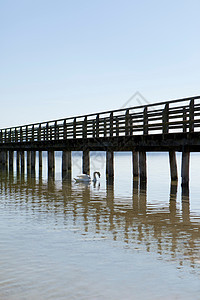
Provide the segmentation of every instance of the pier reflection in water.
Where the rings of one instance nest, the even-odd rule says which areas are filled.
[[[107,182],[105,188],[99,185],[75,184],[68,175],[62,180],[55,180],[49,173],[49,178],[37,177],[32,174],[14,173],[3,170],[0,179],[1,235],[0,251],[1,255],[0,262],[1,269],[0,274],[0,299],[16,299],[25,298],[30,293],[30,299],[81,299],[80,295],[88,299],[122,299],[123,295],[128,299],[141,299],[146,296],[141,280],[146,279],[148,299],[159,299],[164,292],[172,299],[182,298],[189,293],[195,300],[198,290],[198,283],[200,272],[200,215],[190,216],[189,190],[183,190],[181,196],[181,209],[177,199],[178,188],[176,183],[172,183],[169,193],[165,195],[166,199],[161,203],[148,201],[149,194],[146,186],[139,185],[136,177],[133,181],[131,196],[123,197],[115,193],[115,182]],[[192,284],[180,290],[175,288],[176,285],[188,283]],[[168,271],[165,275],[165,284],[156,281],[163,276],[163,270]],[[120,292],[116,292],[119,282],[124,282]],[[174,285],[170,293],[168,290],[168,284],[173,281]],[[133,297],[135,288],[139,288],[137,296]],[[179,275],[174,275],[179,269],[183,271]],[[153,274],[153,279],[146,277],[149,273]],[[104,276],[109,281],[110,285],[104,281]],[[160,260],[163,265],[156,265]],[[184,271],[188,275],[184,278]],[[83,279],[85,273],[88,277]],[[108,263],[112,261],[113,265]],[[134,283],[130,284],[133,279]]]

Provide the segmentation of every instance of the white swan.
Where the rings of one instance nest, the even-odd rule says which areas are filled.
[[[89,183],[91,180],[91,177],[89,175],[85,174],[81,174],[79,175],[75,178],[73,179],[77,182],[84,182]],[[93,180],[91,181],[96,182],[97,181],[96,174],[99,176],[100,179],[100,172],[94,172],[93,175]]]

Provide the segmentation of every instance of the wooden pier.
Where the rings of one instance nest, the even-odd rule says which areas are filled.
[[[69,174],[72,168],[71,151],[83,151],[83,173],[90,174],[90,151],[106,151],[106,175],[108,179],[112,179],[114,175],[114,152],[119,151],[131,151],[133,156],[133,177],[139,177],[141,183],[147,182],[147,171],[146,152],[157,151],[165,151],[169,152],[169,162],[171,178],[172,181],[178,181],[178,176],[176,158],[176,152],[182,152],[182,166],[181,170],[182,186],[188,187],[189,183],[189,170],[190,152],[200,152],[200,96],[188,98],[181,99],[122,109],[50,121],[2,129],[0,131],[0,167],[8,167],[12,172],[14,161],[14,152],[16,152],[16,162],[17,170],[24,171],[25,161],[25,156],[27,160],[27,172],[35,172],[36,156],[36,150],[39,154],[39,169],[41,172],[42,164],[42,151],[48,151],[48,169],[49,173],[53,174],[55,169],[55,151],[62,151],[62,170],[63,174]]]

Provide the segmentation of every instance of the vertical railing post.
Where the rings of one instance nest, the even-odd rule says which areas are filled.
[[[44,136],[44,140],[48,140],[48,123],[46,123],[46,128]]]
[[[193,98],[190,102],[189,107],[189,132],[194,132],[194,100]]]
[[[133,122],[132,117],[129,113],[129,121],[130,131],[130,135],[133,135]]]
[[[93,123],[92,125],[93,127],[92,131],[93,129],[93,139],[95,136],[95,131],[96,133],[95,126],[96,120],[94,118]]]
[[[26,127],[26,142],[28,142],[28,124]]]
[[[63,127],[63,139],[66,140],[67,138],[67,127],[66,120],[64,120]]]
[[[53,126],[51,125],[49,126],[49,139],[50,139],[50,141],[53,140]],[[55,136],[57,136],[55,135],[55,130],[54,130],[54,139],[55,139]],[[54,129],[56,129],[54,128]]]
[[[20,142],[23,142],[23,131],[21,126],[20,129]]]
[[[113,135],[113,112],[111,112],[110,115],[110,137],[114,136]]]
[[[169,105],[168,102],[165,106],[165,108],[163,110],[162,120],[163,122],[163,133],[165,134],[169,132],[169,124],[168,126],[169,118]]]
[[[99,114],[97,114],[96,119],[96,137],[99,137]]]
[[[7,129],[5,129],[5,144],[7,141]]]
[[[12,142],[12,130],[10,128],[9,135],[9,142]]]
[[[183,131],[184,133],[187,132],[187,111],[185,107],[183,109]]]
[[[41,124],[39,124],[38,131],[38,141],[41,141]]]
[[[18,140],[18,132],[16,127],[15,129],[15,141],[17,144]]]
[[[104,121],[104,137],[106,137],[107,133],[107,121],[105,116]]]
[[[0,142],[2,143],[3,142],[2,139],[2,130],[0,130]]]
[[[54,140],[59,140],[59,134],[57,121],[55,121],[54,130]]]
[[[115,117],[116,119],[115,118],[116,122],[115,120],[116,126],[116,136],[119,136],[119,121],[117,117]]]
[[[125,115],[125,135],[129,135],[130,131],[130,127],[129,116],[129,109],[127,109]]]
[[[76,118],[74,118],[73,125],[73,138],[76,138]]]
[[[82,129],[83,133],[82,131],[83,138],[87,138],[87,115],[84,119],[83,124],[83,129],[82,127],[83,131]]]
[[[55,121],[54,126],[54,135],[52,134],[52,130],[51,132],[52,138],[50,139],[53,139],[53,136],[55,141],[57,138],[57,121]],[[53,130],[52,126],[51,127]]]
[[[143,132],[144,136],[146,134],[148,134],[148,114],[147,107],[145,107],[143,113]]]
[[[34,125],[32,125],[32,141],[34,141]]]

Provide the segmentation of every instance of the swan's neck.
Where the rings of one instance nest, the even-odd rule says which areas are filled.
[[[93,181],[96,182],[97,180],[96,176],[96,172],[94,172],[93,175]]]

